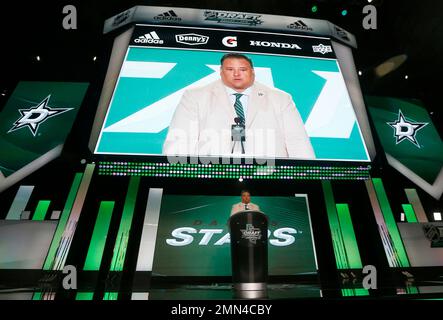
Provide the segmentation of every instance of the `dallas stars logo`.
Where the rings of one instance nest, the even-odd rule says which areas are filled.
[[[74,108],[59,108],[55,109],[48,106],[48,103],[51,95],[49,95],[36,106],[26,109],[19,109],[21,116],[18,120],[15,121],[13,127],[7,132],[9,133],[25,127],[29,127],[28,128],[35,137],[40,125],[48,119],[56,116],[73,109]]]
[[[417,132],[428,124],[424,122],[415,122],[407,121],[399,109],[398,119],[393,122],[388,122],[386,123],[394,129],[394,136],[396,139],[396,144],[398,144],[404,140],[407,139],[419,148],[421,148],[416,138]]]

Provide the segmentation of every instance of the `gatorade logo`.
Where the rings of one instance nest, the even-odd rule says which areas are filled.
[[[227,36],[222,39],[222,41],[223,45],[227,47],[237,47],[237,37],[235,36]]]

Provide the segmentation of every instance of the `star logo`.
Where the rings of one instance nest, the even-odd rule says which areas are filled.
[[[9,133],[25,127],[29,129],[35,138],[38,131],[40,125],[48,119],[56,116],[68,111],[72,110],[74,108],[57,108],[57,109],[49,107],[48,104],[51,95],[48,95],[45,99],[41,101],[38,105],[27,109],[19,109],[21,116],[18,120],[15,121],[13,127],[7,132]]]
[[[394,136],[396,139],[396,145],[405,140],[408,140],[420,149],[420,146],[416,138],[417,132],[428,124],[424,122],[413,122],[406,120],[400,109],[399,109],[398,119],[393,122],[388,122],[386,123],[394,129]]]

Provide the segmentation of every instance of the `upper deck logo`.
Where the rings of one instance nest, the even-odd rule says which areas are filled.
[[[327,45],[320,44],[316,46],[312,46],[314,54],[315,53],[320,53],[324,55],[326,53],[332,52],[332,47]]]

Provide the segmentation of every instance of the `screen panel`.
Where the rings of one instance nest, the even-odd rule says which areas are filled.
[[[41,269],[48,251],[57,225],[56,221],[6,221],[0,221],[0,269]]]
[[[315,159],[339,161],[370,161],[369,157],[349,95],[329,39],[227,30],[192,29],[171,27],[139,26],[134,31],[95,150],[95,154],[135,155],[154,156],[164,155],[163,146],[171,120],[185,90],[218,81],[220,60],[224,53],[234,51],[244,53],[252,59],[255,68],[256,80],[269,87],[287,92],[293,99],[315,153]],[[297,155],[288,155],[284,159],[297,159]],[[222,154],[210,153],[209,156],[227,156]],[[282,142],[274,139],[270,144]],[[250,156],[257,156],[251,151]]]
[[[199,196],[163,195],[159,218],[152,271],[154,276],[227,276],[231,274],[230,244],[229,231],[227,223],[229,218],[232,206],[240,201],[239,197],[227,196]],[[308,206],[306,197],[296,197],[254,197],[250,200],[257,205],[269,217],[269,275],[290,275],[317,274],[317,263]]]

